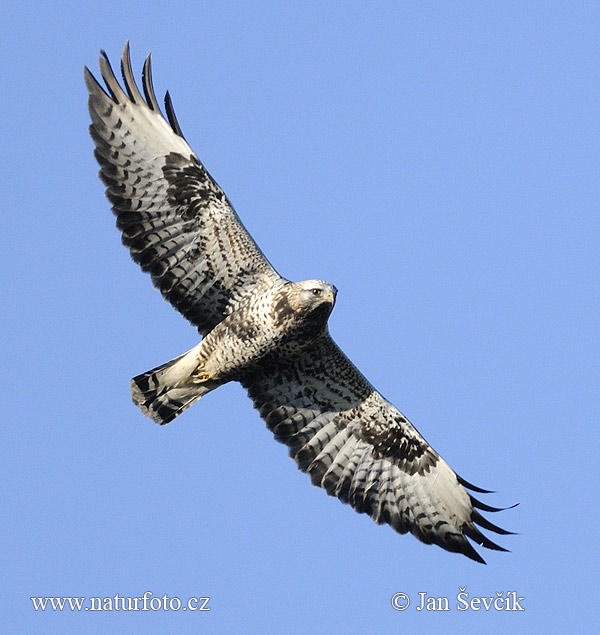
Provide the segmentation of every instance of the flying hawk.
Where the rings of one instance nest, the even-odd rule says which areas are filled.
[[[223,191],[211,177],[183,137],[168,92],[164,100],[168,121],[162,114],[153,89],[150,56],[144,61],[142,95],[133,77],[128,44],[120,58],[125,91],[116,78],[105,52],[101,52],[100,69],[106,90],[85,67],[85,79],[89,92],[90,132],[96,147],[95,154],[124,245],[162,294],[204,337],[194,349],[130,381],[132,397],[144,414],[165,425],[208,392],[229,381],[240,381],[276,439],[287,445],[300,470],[309,474],[312,483],[381,524],[386,523],[402,534],[410,532],[420,540],[485,563],[467,539],[490,549],[507,551],[484,536],[476,525],[499,534],[511,534],[488,521],[478,511],[501,511],[479,501],[466,490],[489,494],[459,477],[401,413],[373,387],[333,341],[326,326],[338,292],[332,284],[318,279],[292,283],[277,273],[246,230]]]

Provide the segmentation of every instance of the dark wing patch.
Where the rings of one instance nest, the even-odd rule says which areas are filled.
[[[85,77],[89,92],[89,108],[92,119],[90,132],[96,146],[95,155],[100,165],[100,175],[107,188],[106,193],[113,207],[124,244],[129,248],[133,259],[152,276],[153,283],[170,303],[205,334],[235,308],[241,298],[271,285],[280,278],[248,233],[222,190],[210,176],[184,139],[174,114],[170,98],[166,102],[169,124],[163,117],[153,90],[150,57],[145,60],[143,76],[143,96],[137,86],[132,73],[128,46],[125,46],[121,62],[125,91],[119,84],[104,53],[100,60],[101,73],[106,85],[106,92],[86,67]]]
[[[476,525],[500,534],[510,534],[484,519],[475,508],[490,512],[499,510],[479,502],[468,494],[462,481],[401,413],[378,393],[352,364],[327,333],[293,355],[279,354],[268,359],[242,380],[260,414],[277,440],[286,444],[301,470],[309,474],[313,484],[324,488],[329,495],[337,497],[360,513],[367,513],[378,524],[386,523],[402,534],[410,532],[423,542],[436,544],[449,551],[461,553],[479,562],[485,562],[466,538],[491,549],[505,551],[482,534]]]

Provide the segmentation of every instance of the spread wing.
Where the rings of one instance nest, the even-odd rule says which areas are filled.
[[[500,511],[475,499],[466,489],[489,493],[462,480],[424,439],[406,418],[374,389],[326,333],[294,356],[269,358],[243,382],[258,411],[278,440],[286,444],[301,470],[309,474],[313,484],[324,488],[328,494],[348,503],[359,513],[368,513],[377,524],[387,523],[401,534],[410,532],[424,543],[434,543],[449,551],[461,553],[479,562],[485,563],[466,538],[493,550],[507,551],[483,535],[476,525],[500,534],[510,533],[487,521],[477,510]]]
[[[90,132],[96,146],[95,155],[101,167],[100,174],[117,220],[123,242],[130,250],[133,259],[151,274],[153,282],[167,300],[204,334],[209,331],[236,307],[241,298],[274,282],[280,278],[248,233],[222,190],[210,176],[184,139],[174,114],[168,92],[165,101],[169,122],[163,117],[153,91],[150,56],[146,59],[143,77],[144,99],[132,75],[128,44],[120,60],[126,93],[120,86],[104,52],[100,60],[100,70],[108,91],[104,90],[86,67],[85,78],[89,92]]]

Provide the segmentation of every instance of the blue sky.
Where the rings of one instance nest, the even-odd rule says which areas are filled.
[[[591,631],[598,577],[598,293],[600,73],[600,4],[592,2],[247,3],[19,2],[4,9],[0,60],[4,90],[1,121],[4,229],[0,238],[4,378],[2,570],[0,617],[14,633],[374,632],[378,631],[557,632],[576,622]],[[471,482],[498,491],[484,500],[493,505],[521,504],[492,518],[518,534],[501,540],[511,554],[485,552],[486,567],[377,526],[312,486],[270,434],[239,386],[224,386],[163,429],[149,422],[129,401],[128,379],[193,347],[197,332],[166,304],[122,248],[93,160],[82,66],[96,70],[100,47],[115,61],[128,38],[136,71],[152,50],[156,92],[170,91],[186,138],[233,202],[246,225],[277,269],[289,279],[322,278],[335,282],[340,294],[329,325],[336,340],[379,390],[402,410],[455,470]],[[136,597],[147,591],[158,597],[210,597],[210,612],[34,611],[31,596]],[[462,586],[474,598],[512,591],[525,598],[523,612],[458,611],[456,597]],[[449,598],[450,612],[416,611],[420,593]],[[389,599],[402,591],[413,600],[407,611],[394,611]]]

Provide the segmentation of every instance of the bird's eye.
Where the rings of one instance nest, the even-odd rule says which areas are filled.
[[[321,289],[315,288],[311,290],[312,294],[316,297],[320,297],[322,293]]]

